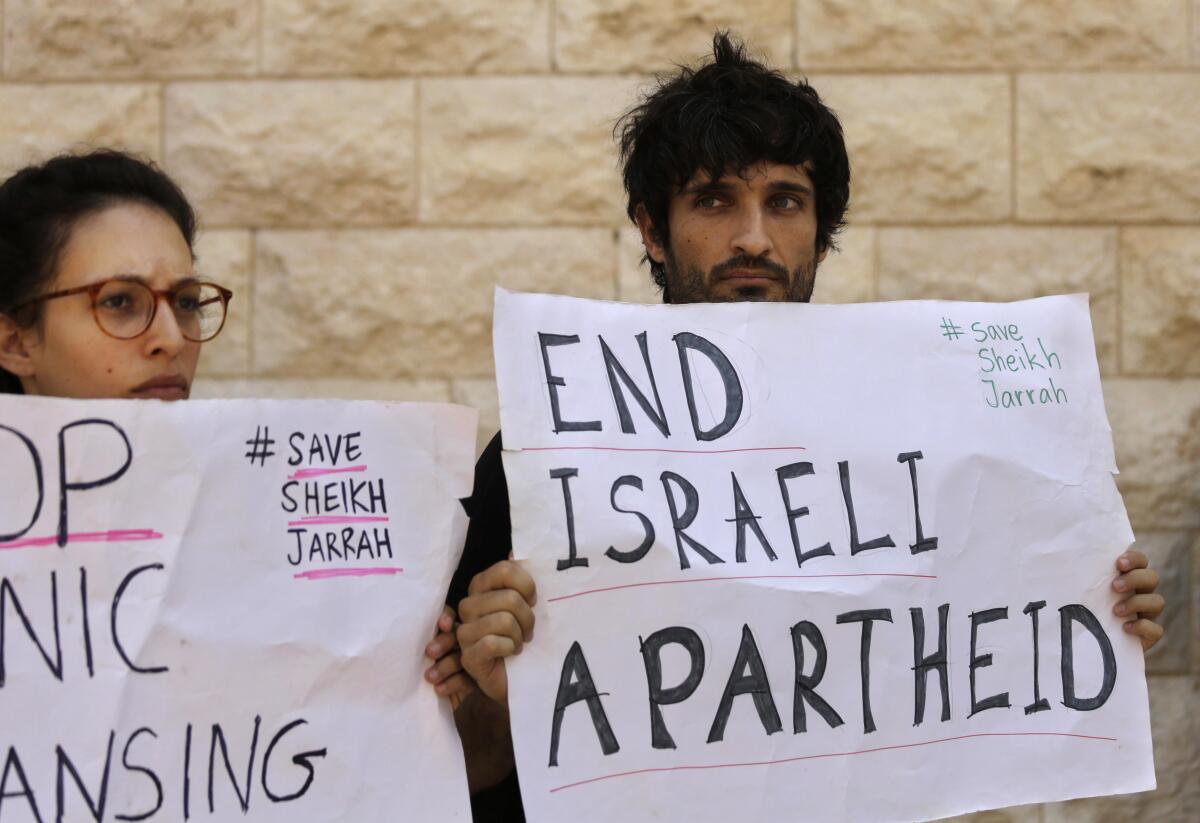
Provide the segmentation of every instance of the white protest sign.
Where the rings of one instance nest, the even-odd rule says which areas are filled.
[[[448,707],[422,679],[423,657],[462,545],[466,519],[459,501],[470,494],[476,414],[449,405],[276,401],[76,401],[0,396],[0,758],[0,823],[60,820],[470,820],[462,753]]]
[[[1149,789],[1155,785],[1141,648],[1112,613],[1114,560],[1134,540],[1119,494],[1085,295],[1004,304],[923,302],[837,306],[778,304],[635,306],[499,291],[495,311],[495,348],[515,553],[538,583],[535,637],[509,666],[509,697],[523,799],[530,821],[916,820],[1016,804]]]

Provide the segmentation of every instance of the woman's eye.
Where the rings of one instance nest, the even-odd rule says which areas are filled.
[[[132,303],[128,294],[111,294],[100,299],[100,306],[106,310],[115,311],[120,311],[129,309]]]

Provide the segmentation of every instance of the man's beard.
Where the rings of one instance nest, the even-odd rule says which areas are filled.
[[[773,277],[785,285],[785,292],[779,302],[808,302],[811,298],[819,257],[815,255],[808,265],[802,264],[789,273],[784,266],[771,260],[740,255],[722,262],[713,267],[707,275],[697,266],[681,268],[673,253],[668,248],[666,264],[667,285],[664,291],[665,302],[675,304],[709,302],[775,301],[761,285],[748,285],[737,287],[731,292],[714,296],[711,291],[728,270],[762,270],[765,276]]]

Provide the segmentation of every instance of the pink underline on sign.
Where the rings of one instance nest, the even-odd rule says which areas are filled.
[[[367,465],[357,465],[355,466],[333,468],[311,468],[299,470],[288,476],[288,480],[299,480],[334,474],[349,473],[359,473],[367,471]]]
[[[327,525],[356,523],[389,522],[390,517],[380,516],[340,516],[327,515],[323,516],[309,516],[288,522],[288,526]]]
[[[1105,742],[1117,742],[1117,738],[1069,733],[1045,732],[1009,732],[1005,733],[976,733],[906,744],[901,744],[858,750],[798,756],[773,760],[704,765],[689,765],[648,768],[600,776],[556,787],[548,790],[552,793],[598,782],[643,774],[682,771],[697,771],[718,769],[777,765],[819,759],[851,756],[920,747],[975,738],[998,737],[1062,737]]]
[[[563,446],[561,447],[530,447],[517,450],[534,452],[547,451],[588,451],[586,450],[613,452],[667,453],[674,454],[722,454],[746,452],[785,451],[806,450],[806,447],[796,446],[762,447],[703,450],[656,448],[637,448],[590,446]]]
[[[833,573],[827,574],[763,575],[729,576],[653,581],[625,584],[587,590],[551,598],[546,602],[555,602],[591,594],[608,592],[625,589],[665,585],[741,580],[799,579],[893,577],[937,580],[937,576],[911,573]]]
[[[403,568],[397,567],[369,567],[365,568],[349,568],[314,570],[294,574],[294,579],[308,579],[315,580],[342,577],[357,577],[383,575],[394,575],[403,573]]]
[[[132,542],[161,539],[163,535],[151,529],[131,529],[127,530],[112,530],[101,532],[88,532],[68,533],[67,538],[67,543],[99,542]],[[58,539],[56,535],[51,536],[26,538],[0,543],[0,550],[36,546],[57,545]]]

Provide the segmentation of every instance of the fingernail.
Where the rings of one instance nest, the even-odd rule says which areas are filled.
[[[426,678],[430,683],[435,683],[439,680],[439,675],[436,669],[429,669],[426,673]]]
[[[1123,591],[1127,588],[1127,584],[1124,580],[1118,579],[1113,583],[1113,588],[1118,591]]]
[[[1119,615],[1124,615],[1126,612],[1126,606],[1123,602],[1115,607],[1115,613]]]
[[[1121,557],[1118,563],[1121,568],[1127,570],[1131,567],[1131,561],[1125,557]]]

